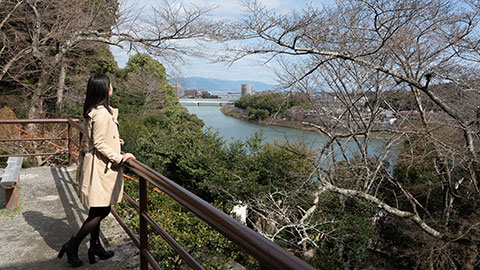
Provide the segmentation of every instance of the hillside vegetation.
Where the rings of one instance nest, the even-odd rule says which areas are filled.
[[[193,5],[185,7],[181,1],[150,1],[156,7],[145,13],[131,13],[122,9],[117,0],[30,0],[0,1],[0,117],[5,118],[78,118],[81,114],[87,80],[92,73],[103,72],[111,77],[115,89],[111,104],[120,109],[120,133],[125,142],[124,151],[134,153],[138,159],[227,213],[236,206],[246,209],[245,225],[320,269],[478,269],[480,264],[480,223],[479,200],[480,154],[479,51],[480,4],[479,0],[366,0],[339,1],[323,7],[313,2],[296,11],[273,9],[255,0],[242,1],[242,17],[218,20],[208,14],[213,8]],[[300,120],[323,136],[316,145],[317,149],[281,141],[266,144],[259,133],[246,140],[226,144],[214,130],[204,130],[203,122],[180,106],[174,91],[167,82],[164,66],[150,56],[166,61],[181,60],[184,55],[204,55],[212,52],[211,47],[205,50],[208,41],[225,42],[224,50],[218,50],[217,60],[232,63],[252,57],[264,60],[265,67],[274,67],[280,84],[290,91],[287,95],[272,93],[244,97],[236,103],[254,122],[280,118]],[[260,269],[254,260],[166,196],[149,189],[151,215],[208,269],[226,269],[233,260],[249,269]],[[157,236],[152,236],[151,248],[163,269],[184,269],[187,265]],[[35,153],[57,151],[51,144],[29,143],[0,143],[0,153]],[[125,68],[118,68],[109,49],[111,44],[150,54],[132,55]],[[65,134],[65,125],[25,126],[29,133],[55,137]],[[27,158],[27,166],[65,164],[66,156]],[[133,228],[138,231],[138,216],[123,203],[115,206]],[[15,125],[0,129],[1,136],[20,137]],[[136,198],[136,182],[126,181],[126,191]],[[381,141],[374,136],[382,132]]]

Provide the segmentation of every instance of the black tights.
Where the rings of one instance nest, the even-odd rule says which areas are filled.
[[[85,237],[89,234],[91,234],[91,241],[94,242],[99,240],[100,226],[100,222],[110,213],[111,207],[107,206],[105,207],[90,207],[88,216],[80,229],[75,237],[75,242],[79,245]]]

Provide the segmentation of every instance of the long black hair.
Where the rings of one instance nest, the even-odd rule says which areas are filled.
[[[101,73],[97,73],[92,75],[89,80],[87,86],[87,91],[84,106],[83,113],[83,117],[86,118],[88,117],[88,114],[91,110],[99,105],[103,105],[111,114],[112,112],[109,106],[110,96],[109,98],[110,80],[107,75]]]

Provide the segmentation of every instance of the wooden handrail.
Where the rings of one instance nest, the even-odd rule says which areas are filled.
[[[146,189],[146,181],[151,183],[173,199],[185,207],[211,226],[214,229],[242,248],[258,260],[262,269],[309,270],[316,269],[305,262],[257,233],[230,216],[221,211],[202,199],[141,162],[137,160],[129,160],[123,164],[140,176],[139,186],[140,192],[140,206],[136,205],[132,200],[127,199],[140,214],[141,230],[139,240],[133,233],[117,213],[112,209],[112,213],[120,224],[124,229],[140,250],[141,258],[141,269],[146,269],[146,262],[156,269],[158,269],[158,265],[149,252],[146,244],[148,236],[145,227],[148,223],[165,238],[168,238],[167,243],[174,241],[167,236],[163,236],[165,232],[159,229],[160,226],[149,216],[146,210],[147,201],[145,189]],[[53,119],[61,123],[68,122],[71,127],[77,129],[82,135],[83,131],[82,126],[74,119]],[[0,120],[0,124],[8,122],[8,124],[25,123],[32,123],[27,121],[11,120]],[[201,266],[197,265],[195,261],[189,262],[196,269],[201,269]],[[51,122],[38,120],[34,123],[51,123]]]
[[[82,125],[80,125],[77,119],[69,119],[67,120],[70,125],[74,128],[83,133],[83,129]]]
[[[42,124],[57,123],[67,123],[70,121],[74,122],[78,122],[78,120],[76,119],[7,119],[9,120],[2,119],[1,121],[0,119],[0,124],[37,124],[44,123]]]
[[[213,228],[241,247],[258,260],[262,266],[267,269],[289,269],[293,270],[304,269],[315,269],[300,259],[252,230],[230,216],[219,210],[194,194],[137,160],[128,160],[125,165],[140,176],[144,178],[206,222]]]
[[[68,140],[68,137],[51,137],[49,138],[29,138],[11,139],[0,139],[0,142],[12,142],[29,141],[37,141],[54,140]]]
[[[162,228],[147,212],[143,216],[147,221],[161,236],[185,261],[195,269],[203,269],[199,263],[186,251]],[[124,192],[123,197],[131,206],[135,208],[136,211],[140,213],[140,207],[129,195]]]
[[[48,153],[37,153],[19,154],[12,154],[0,155],[0,158],[11,157],[27,157],[44,156],[51,156],[63,154],[68,154],[68,152],[64,151],[58,151],[60,152]]]
[[[18,157],[41,156],[55,155],[67,153],[68,155],[68,165],[71,166],[72,162],[72,135],[71,130],[72,124],[79,125],[77,119],[0,119],[0,125],[33,124],[57,124],[55,123],[67,124],[67,137],[40,137],[36,136],[31,138],[21,138],[17,139],[7,138],[0,138],[0,142],[9,142],[32,141],[44,141],[55,146],[63,149],[67,149],[67,151],[58,152],[52,153],[36,153],[18,154],[14,154],[0,155],[0,158],[7,157]],[[50,142],[52,140],[66,140],[65,148]],[[30,133],[18,127],[16,128],[23,132],[31,135]]]

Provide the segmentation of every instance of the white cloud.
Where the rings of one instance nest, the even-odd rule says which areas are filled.
[[[188,65],[180,68],[183,76],[188,77],[196,76],[201,77],[235,80],[250,80],[259,81],[272,84],[275,84],[275,76],[272,70],[268,65],[264,65],[262,59],[252,57],[242,59],[230,65],[223,63],[208,63],[207,61],[198,58],[192,59]]]
[[[175,66],[185,77],[195,76],[235,80],[254,80],[274,84],[275,82],[275,75],[270,65],[263,65],[265,60],[260,56],[249,56],[234,63],[230,66],[222,63],[212,63],[204,59],[190,57],[186,59],[188,63],[183,66]],[[181,3],[187,6],[191,5],[202,6],[218,6],[212,13],[211,16],[218,19],[232,19],[239,16],[244,12],[239,0],[224,0],[220,1],[214,0],[187,0],[185,1],[177,1],[177,3]],[[270,9],[274,9],[279,12],[284,13],[295,9],[299,10],[309,2],[306,0],[264,0],[263,3]],[[125,7],[143,8],[143,10],[147,15],[152,5],[160,4],[160,1],[137,0],[125,0]],[[129,56],[136,52],[126,53],[128,51],[111,45],[111,50],[116,60],[120,67],[124,67],[128,60]],[[223,52],[221,48],[217,45],[210,45],[204,50],[208,50],[212,56]],[[332,1],[328,0],[321,3],[317,2],[312,3],[321,5]],[[173,76],[178,76],[178,74],[169,74]]]

